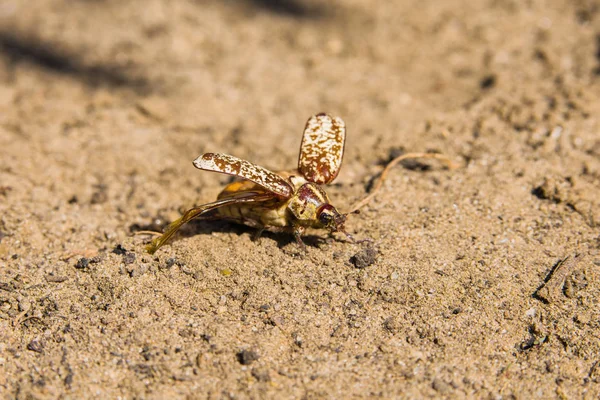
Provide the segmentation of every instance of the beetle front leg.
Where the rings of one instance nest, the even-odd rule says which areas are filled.
[[[307,252],[307,248],[301,237],[304,232],[305,232],[305,228],[301,226],[294,226],[294,235],[298,244],[305,253]]]
[[[372,243],[373,241],[373,240],[369,238],[361,239],[357,239],[352,235],[345,231],[340,231],[343,233],[344,233],[350,242],[356,244],[368,243]]]

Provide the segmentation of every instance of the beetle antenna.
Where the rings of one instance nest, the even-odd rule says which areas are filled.
[[[459,167],[459,165],[451,160],[447,157],[441,154],[435,153],[407,153],[395,158],[387,164],[374,185],[370,193],[365,197],[354,205],[351,210],[346,215],[353,213],[358,213],[360,208],[364,207],[366,205],[373,199],[380,189],[388,174],[392,168],[402,161],[408,159],[414,159],[423,158],[436,159],[446,164],[448,169],[455,169]]]

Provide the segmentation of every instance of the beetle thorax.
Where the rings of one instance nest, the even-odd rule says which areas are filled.
[[[313,225],[313,222],[317,222],[318,211],[323,206],[329,203],[329,198],[322,188],[316,184],[309,181],[298,186],[294,194],[290,199],[288,203],[288,208],[295,218],[300,222],[305,222],[309,225]]]

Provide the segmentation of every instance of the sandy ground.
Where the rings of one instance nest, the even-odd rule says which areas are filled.
[[[600,94],[600,2],[592,0],[296,1],[255,0],[235,1],[3,0],[0,7],[0,394],[6,399],[95,398],[381,398],[595,399],[600,397]],[[295,167],[303,126],[309,115],[324,111],[343,117],[349,129],[341,176],[326,190],[342,211],[362,197],[387,160],[403,151],[438,151],[462,165],[451,171],[430,160],[396,167],[373,202],[347,223],[355,237],[373,239],[372,244],[354,244],[317,230],[308,236],[305,256],[289,235],[268,233],[254,242],[252,229],[225,222],[192,223],[152,257],[143,250],[150,237],[134,232],[161,229],[188,207],[212,201],[229,178],[193,169],[191,161],[205,150],[229,153],[277,170]]]

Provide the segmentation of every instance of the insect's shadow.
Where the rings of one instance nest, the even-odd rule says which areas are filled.
[[[260,238],[264,237],[274,241],[277,243],[277,247],[281,249],[291,244],[298,244],[293,234],[285,232],[284,233],[265,231],[261,233]],[[302,236],[302,240],[307,247],[311,247],[318,248],[327,242],[327,239],[320,236],[313,235],[309,235],[311,234]],[[252,238],[257,241],[259,240],[256,235],[256,229],[248,227],[244,227],[255,236]]]
[[[328,15],[328,9],[324,4],[328,2],[323,1],[319,4],[314,1],[298,0],[243,0],[245,1],[230,2],[232,5],[239,6],[244,3],[260,11],[286,17],[301,19],[317,19],[322,18]],[[105,3],[107,0],[79,0],[79,2],[86,3]],[[200,6],[205,6],[205,0],[195,0]],[[221,0],[218,2],[229,3]]]
[[[286,232],[273,232],[265,230],[259,233],[259,229],[247,226],[221,218],[214,218],[216,219],[193,220],[181,227],[170,241],[172,242],[182,238],[187,238],[199,235],[211,235],[215,233],[222,233],[235,234],[240,237],[245,234],[249,234],[253,241],[258,241],[262,238],[267,238],[276,242],[278,248],[282,248],[297,242],[293,234]],[[129,232],[134,233],[144,231],[162,232],[169,225],[154,222],[144,225],[136,223],[129,226]],[[318,248],[328,241],[328,238],[315,235],[306,235],[301,237],[306,246]],[[156,217],[152,221],[162,221],[163,217]]]
[[[223,219],[216,219],[214,220],[196,220],[189,223],[187,229],[182,229],[178,234],[180,238],[186,237],[190,237],[198,235],[210,235],[216,232],[223,233],[234,234],[238,236],[249,234],[253,241],[259,242],[261,238],[267,238],[276,242],[278,248],[283,248],[293,243],[297,243],[293,234],[288,232],[273,232],[265,230],[261,232],[259,229]],[[319,247],[327,240],[319,236],[313,235],[306,235],[301,237],[307,247]]]
[[[16,68],[23,64],[28,64],[53,73],[72,77],[81,81],[87,85],[94,87],[98,86],[123,87],[132,88],[141,93],[146,93],[151,89],[148,80],[144,77],[125,70],[124,68],[115,64],[88,64],[83,62],[83,57],[75,52],[33,35],[13,32],[5,30],[0,30],[0,56],[8,61],[9,68]]]
[[[417,159],[407,159],[401,161],[400,164],[404,169],[415,171],[419,171],[424,172],[429,171],[433,168],[429,164],[422,162]],[[395,146],[390,149],[388,157],[384,159],[379,160],[378,165],[384,166],[388,165],[391,161],[407,152],[403,146]],[[365,186],[366,193],[369,193],[379,178],[379,174],[375,174],[370,178]]]
[[[326,11],[324,7],[313,4],[308,4],[300,0],[246,0],[247,3],[256,8],[262,10],[278,15],[302,19],[318,19],[326,16]]]

